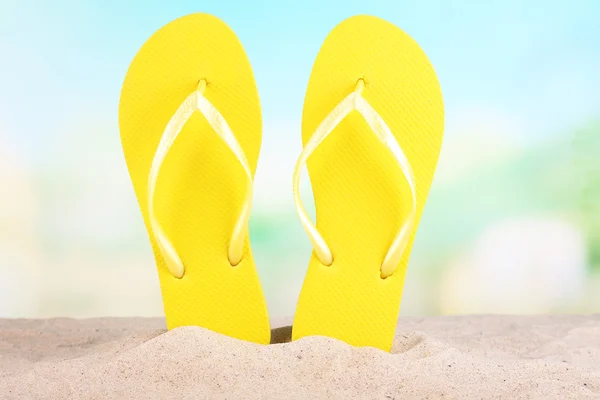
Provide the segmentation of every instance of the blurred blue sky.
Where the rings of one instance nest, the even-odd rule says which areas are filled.
[[[462,117],[472,109],[489,108],[500,114],[510,114],[529,134],[523,139],[535,139],[539,134],[558,131],[578,120],[584,120],[600,107],[600,51],[600,2],[594,1],[395,1],[266,1],[12,1],[0,0],[0,87],[1,117],[18,142],[29,150],[45,151],[39,145],[52,140],[51,132],[67,129],[64,121],[74,115],[94,113],[108,115],[110,126],[116,126],[116,111],[121,83],[129,63],[140,46],[155,30],[173,19],[188,13],[200,11],[212,13],[224,19],[241,38],[253,65],[261,96],[267,135],[292,137],[296,142],[304,92],[313,61],[325,36],[341,19],[360,13],[378,15],[396,24],[413,36],[427,52],[439,75],[447,104],[448,134],[453,132]],[[282,132],[280,127],[290,127],[294,133]]]

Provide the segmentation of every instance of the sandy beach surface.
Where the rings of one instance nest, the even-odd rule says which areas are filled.
[[[212,399],[395,399],[430,398],[457,399],[520,398],[573,399],[600,398],[600,315],[585,316],[487,316],[400,318],[392,354],[369,348],[353,348],[337,340],[313,336],[289,344],[289,320],[274,321],[273,345],[263,346],[240,341],[197,327],[179,328],[166,333],[163,319],[129,318],[23,320],[0,320],[0,399],[97,399],[101,398]]]

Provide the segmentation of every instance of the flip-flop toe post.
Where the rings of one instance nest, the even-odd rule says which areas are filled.
[[[131,63],[122,88],[119,110],[119,120],[122,144],[129,172],[149,236],[157,265],[168,329],[186,325],[198,325],[229,336],[259,343],[269,343],[270,335],[266,304],[253,260],[248,237],[248,224],[252,195],[252,181],[257,164],[261,142],[261,117],[258,93],[249,61],[240,42],[232,30],[218,18],[205,14],[192,14],[173,21],[156,32],[141,48]]]
[[[322,335],[337,338],[356,346],[370,346],[389,351],[392,345],[411,248],[434,174],[442,142],[444,119],[442,95],[435,72],[424,52],[413,39],[393,24],[372,16],[355,16],[344,21],[328,35],[315,61],[306,93],[302,122],[303,150],[297,162],[294,177],[295,199],[300,218],[314,248],[299,299],[293,326],[293,340],[310,335]],[[312,222],[304,209],[299,192],[301,170],[307,165],[316,208],[316,225]]]

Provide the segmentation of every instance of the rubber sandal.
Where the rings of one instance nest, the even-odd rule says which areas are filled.
[[[130,175],[150,238],[157,265],[168,329],[186,325],[198,325],[229,336],[259,343],[269,343],[270,333],[266,304],[254,263],[248,239],[248,225],[252,196],[252,181],[256,167],[261,143],[261,117],[259,99],[250,63],[236,35],[225,23],[213,16],[205,14],[192,14],[173,21],[156,32],[142,47],[132,62],[123,85],[119,110],[119,119],[122,144]]]
[[[299,216],[314,249],[299,299],[293,327],[293,340],[310,335],[321,335],[336,338],[356,346],[370,346],[389,351],[393,340],[409,256],[419,221],[434,174],[443,138],[443,104],[441,90],[434,71],[425,54],[415,41],[394,25],[376,17],[356,16],[344,21],[328,35],[315,61],[305,97],[302,126],[303,150],[297,162],[294,174],[294,194]],[[312,223],[301,202],[299,191],[300,175],[306,163],[308,168],[316,209],[316,226]]]

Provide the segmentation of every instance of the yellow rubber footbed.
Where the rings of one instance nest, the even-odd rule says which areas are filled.
[[[186,325],[198,325],[229,336],[259,343],[269,343],[270,331],[266,305],[247,238],[242,262],[233,268],[228,261],[227,252],[233,229],[243,205],[247,178],[238,160],[198,112],[193,115],[180,133],[165,160],[157,181],[155,203],[157,217],[185,266],[185,274],[180,280],[170,274],[150,230],[147,206],[148,175],[155,152],[166,125],[186,97],[194,91],[201,79],[206,79],[207,85],[204,95],[224,116],[244,151],[253,173],[256,169],[261,141],[261,119],[259,98],[250,64],[242,46],[233,31],[218,18],[205,14],[192,14],[173,21],[156,32],[142,47],[131,64],[122,88],[119,116],[122,143],[130,175],[150,238],[157,265],[168,329]]]
[[[353,112],[338,126],[313,154],[307,164],[315,201],[317,227],[332,250],[334,261],[330,267],[322,265],[313,253],[299,299],[293,327],[293,340],[310,335],[322,335],[337,338],[356,346],[370,346],[389,351],[392,345],[409,256],[416,231],[415,227],[409,245],[395,273],[386,279],[380,278],[380,267],[395,236],[410,210],[411,202],[409,187],[396,161],[357,112]],[[356,16],[343,21],[327,37],[315,61],[305,97],[302,127],[303,144],[307,142],[319,124],[338,103],[355,89],[357,81],[363,77],[366,85],[362,94],[388,124],[411,164],[414,172],[417,191],[417,225],[421,215],[435,171],[443,136],[443,104],[441,90],[434,71],[425,54],[415,41],[394,25],[376,17]]]

